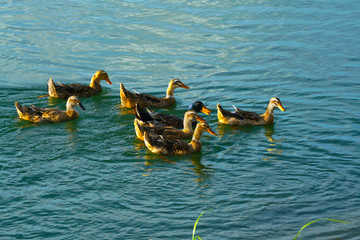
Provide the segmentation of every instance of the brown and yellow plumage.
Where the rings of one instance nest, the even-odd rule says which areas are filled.
[[[120,87],[120,92],[121,102],[122,106],[129,108],[134,108],[136,103],[140,103],[142,107],[147,107],[162,108],[167,107],[175,103],[174,90],[179,87],[180,87],[188,89],[190,88],[184,84],[178,79],[174,79],[169,82],[169,84],[167,89],[166,96],[163,98],[159,98],[148,94],[134,93],[127,90],[121,82]]]
[[[85,109],[80,102],[79,98],[76,96],[71,96],[67,101],[66,107],[66,111],[61,110],[56,108],[43,108],[32,105],[28,107],[22,106],[16,101],[15,104],[19,118],[36,123],[53,123],[70,121],[75,119],[78,117],[78,113],[75,109],[75,106],[78,106],[84,110]]]
[[[51,77],[48,81],[48,92],[51,97],[66,99],[71,96],[88,97],[95,95],[101,92],[102,90],[100,83],[101,80],[105,80],[107,82],[111,85],[112,85],[107,73],[103,70],[98,70],[93,76],[89,85],[88,86],[79,84],[75,84],[65,85],[59,82],[58,81],[58,85],[55,84]]]
[[[148,114],[152,119],[163,124],[167,126],[172,126],[179,129],[184,128],[183,121],[184,123],[184,119],[171,114],[155,112],[149,110],[147,111],[142,111],[146,113],[143,114]],[[210,115],[211,111],[211,110],[206,107],[201,101],[198,101],[194,102],[189,106],[188,111],[194,110],[197,113],[201,112],[207,114],[205,115]],[[193,127],[195,128],[197,123],[196,121],[193,121]]]
[[[136,113],[136,117],[134,120],[134,124],[136,135],[139,139],[144,140],[144,134],[145,130],[149,135],[161,135],[165,138],[174,140],[181,139],[190,138],[194,133],[192,125],[193,119],[202,122],[206,121],[198,115],[195,111],[188,111],[184,114],[184,118],[183,122],[184,128],[181,130],[174,127],[165,125],[161,122],[155,123],[157,122],[153,122],[143,121]],[[135,110],[136,112],[136,107]]]
[[[200,139],[203,132],[206,131],[213,135],[217,135],[210,127],[206,122],[199,122],[197,125],[193,135],[193,137],[190,143],[185,142],[180,140],[171,140],[167,139],[160,135],[148,134],[145,130],[144,135],[144,140],[145,144],[150,151],[154,153],[165,155],[186,155],[191,154],[197,152],[201,150],[201,144]]]
[[[244,111],[234,106],[235,112],[233,113],[222,108],[221,104],[217,104],[217,114],[219,122],[225,124],[241,126],[250,125],[265,125],[272,124],[274,120],[274,110],[277,106],[281,111],[285,111],[284,107],[283,107],[279,98],[272,97],[270,100],[267,108],[265,113],[261,115],[257,114],[258,113],[248,111]]]

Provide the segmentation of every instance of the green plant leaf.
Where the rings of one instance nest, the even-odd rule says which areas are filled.
[[[314,220],[304,225],[297,234],[294,239],[295,240],[296,240],[299,235],[303,229],[310,225],[311,224],[321,220],[323,220],[336,222],[345,223],[349,223],[344,221],[332,219],[317,219],[315,220]]]
[[[198,236],[195,237],[195,232],[197,224],[202,215],[206,212],[212,209],[208,209],[208,210],[203,211],[199,216],[196,221],[194,225],[193,231],[192,240],[197,240],[197,239],[201,240],[202,239]]]

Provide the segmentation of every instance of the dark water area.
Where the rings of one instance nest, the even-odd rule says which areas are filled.
[[[330,218],[349,222],[349,224],[321,221],[306,227],[298,239],[359,239],[360,233],[360,154],[360,80],[360,9],[357,1],[220,1],[137,1],[11,1],[0,5],[0,150],[0,239],[191,239],[194,223],[201,212],[211,208],[199,221],[196,233],[203,239],[292,239],[304,224],[319,218]],[[200,100],[213,111],[212,115],[203,117],[218,135],[203,134],[201,152],[190,156],[170,156],[165,160],[147,150],[143,143],[136,139],[133,124],[134,116],[120,106],[119,88],[121,81],[130,90],[164,96],[167,85],[172,78],[179,78],[192,89],[175,90],[177,105],[160,111],[182,116],[193,101]],[[113,84],[102,83],[103,92],[97,96],[81,99],[86,111],[79,110],[79,118],[71,122],[52,124],[33,124],[16,118],[15,100],[22,104],[65,109],[65,100],[36,97],[47,93],[46,82],[51,76],[55,82],[88,84],[92,75],[99,69],[106,70]],[[235,127],[219,124],[216,114],[217,102],[230,111],[233,106],[263,114],[271,97],[279,97],[287,112],[275,111],[275,122],[273,126]]]

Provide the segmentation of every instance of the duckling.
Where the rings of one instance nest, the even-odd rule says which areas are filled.
[[[152,95],[147,94],[133,93],[127,90],[121,82],[120,86],[120,90],[121,104],[125,107],[130,108],[134,108],[136,103],[140,103],[142,107],[147,107],[162,108],[167,107],[175,103],[174,90],[179,87],[181,87],[187,89],[191,89],[183,83],[178,79],[174,79],[170,81],[166,92],[166,96],[163,98],[159,98]]]
[[[200,139],[203,132],[206,131],[213,135],[217,135],[210,127],[206,122],[199,122],[196,127],[192,139],[189,143],[179,140],[170,140],[165,138],[160,135],[156,135],[148,134],[145,130],[144,135],[144,141],[147,148],[153,153],[167,155],[171,154],[180,155],[186,155],[201,151],[201,143]]]
[[[187,111],[184,115],[183,123],[184,127],[182,130],[169,126],[159,123],[150,122],[145,122],[138,118],[138,115],[134,120],[134,124],[136,135],[139,139],[144,140],[144,134],[145,130],[148,134],[162,135],[164,138],[173,140],[180,139],[190,138],[194,133],[192,125],[193,119],[202,122],[206,121],[198,115],[195,111]]]
[[[66,99],[71,96],[88,97],[95,95],[101,92],[102,90],[100,83],[101,80],[104,80],[111,85],[112,85],[107,73],[103,70],[100,70],[95,73],[91,79],[90,85],[88,86],[79,84],[75,84],[65,85],[59,82],[57,83],[60,85],[55,85],[51,77],[48,81],[48,92],[51,97]]]
[[[31,104],[30,107],[21,106],[17,101],[15,104],[19,118],[36,123],[53,123],[70,121],[76,119],[79,115],[74,106],[79,106],[81,109],[86,110],[81,103],[79,98],[76,96],[72,96],[68,98],[66,105],[66,111],[61,110],[56,108],[45,108],[37,107]]]
[[[270,99],[267,109],[264,114],[260,115],[254,112],[240,110],[240,109],[234,106],[236,112],[232,113],[223,109],[220,104],[217,104],[217,111],[218,109],[217,115],[220,123],[240,126],[249,125],[268,125],[273,123],[274,119],[274,110],[277,106],[281,111],[286,111],[284,107],[283,107],[279,98],[274,97]]]

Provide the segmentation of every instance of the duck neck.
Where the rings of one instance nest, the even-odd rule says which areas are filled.
[[[193,147],[194,151],[200,151],[201,147],[201,143],[200,139],[203,132],[201,128],[199,126],[199,124],[198,124],[195,130],[191,141],[190,144]]]
[[[166,98],[175,98],[174,96],[174,92],[175,88],[172,82],[170,82],[167,89],[166,94]]]
[[[186,133],[193,134],[192,121],[189,117],[185,114],[183,121],[183,125],[184,127],[182,131]]]
[[[272,123],[274,119],[274,112],[275,106],[272,104],[270,102],[267,108],[265,113],[263,114],[264,120],[267,123]]]
[[[95,78],[96,79],[94,79],[93,77],[93,80],[92,78],[89,86],[92,88],[101,88],[100,81],[102,80],[98,79]]]
[[[75,108],[74,105],[69,102],[67,102],[66,107],[66,114],[71,117],[77,116],[78,114],[78,113]]]

